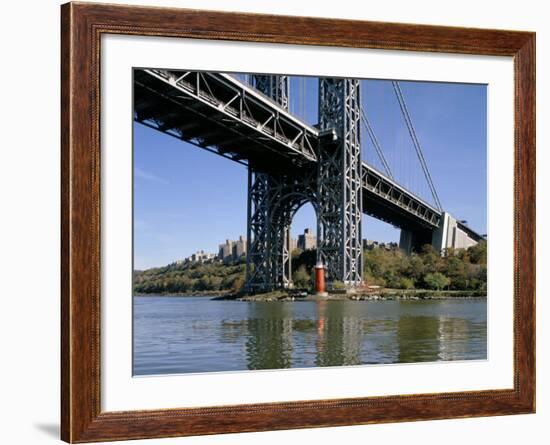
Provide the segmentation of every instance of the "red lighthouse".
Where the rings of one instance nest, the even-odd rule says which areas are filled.
[[[325,266],[320,260],[315,267],[315,291],[318,296],[326,296],[327,294],[325,284]]]

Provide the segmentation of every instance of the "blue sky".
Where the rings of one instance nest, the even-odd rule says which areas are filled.
[[[136,269],[165,265],[201,249],[217,253],[219,243],[246,234],[246,198],[247,176],[246,167],[134,122],[134,260]],[[486,138],[486,85],[401,81],[400,85],[443,208],[458,219],[464,219],[479,233],[486,234]],[[363,106],[397,181],[427,201],[433,202],[404,122],[390,80],[361,80]],[[291,78],[291,110],[311,124],[317,123],[317,78]],[[383,241],[399,241],[399,230],[372,218],[363,216],[363,237]],[[299,210],[293,221],[292,232],[294,237],[306,227],[316,227],[314,209],[308,204]],[[362,158],[373,166],[382,170],[366,131],[362,128]]]

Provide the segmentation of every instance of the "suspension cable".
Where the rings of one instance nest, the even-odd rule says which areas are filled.
[[[383,166],[386,172],[392,180],[394,178],[392,172],[388,163],[381,148],[377,138],[369,121],[364,110],[363,106],[361,104],[361,118],[367,130],[368,135]]]
[[[422,148],[419,142],[409,113],[398,81],[392,81],[392,85],[400,106],[400,108],[406,124],[418,158],[427,181],[430,190],[436,205],[440,211],[443,209],[436,190],[425,159]]]

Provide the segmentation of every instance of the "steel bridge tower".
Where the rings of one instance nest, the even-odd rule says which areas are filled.
[[[246,286],[247,291],[269,290],[278,287],[291,287],[290,227],[292,216],[288,204],[284,202],[284,195],[289,190],[288,178],[282,173],[264,173],[254,165],[249,165],[248,174],[248,184],[247,251]],[[275,101],[285,109],[289,108],[289,80],[287,76],[253,75],[251,79],[253,86],[258,90]]]
[[[361,228],[362,206],[361,157],[360,123],[361,115],[360,82],[356,79],[319,78],[319,129],[335,132],[335,139],[321,138],[318,156],[317,193],[318,210],[317,214],[318,258],[327,268],[327,278],[329,282],[337,280],[342,281],[347,285],[356,286],[361,284],[363,267],[362,254],[362,232]]]
[[[327,130],[317,149],[318,164],[310,169],[302,168],[299,173],[288,171],[276,173],[264,173],[254,165],[249,165],[248,176],[248,206],[246,291],[263,291],[292,286],[292,278],[290,247],[290,227],[294,214],[305,202],[311,202],[317,212],[317,257],[327,268],[327,278],[328,282],[341,281],[350,286],[359,285],[362,281],[361,193],[360,96],[359,80],[321,78],[319,82],[319,123],[321,130]],[[289,108],[289,80],[287,76],[254,75],[251,80],[254,87],[285,108]]]

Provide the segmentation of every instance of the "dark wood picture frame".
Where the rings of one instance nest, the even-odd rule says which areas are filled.
[[[527,413],[535,412],[535,33],[523,32],[296,17],[83,3],[68,3],[61,7],[61,126],[61,197],[62,201],[61,286],[61,437],[69,443],[330,426]],[[102,413],[100,401],[100,140],[100,37],[105,33],[261,42],[508,56],[513,56],[515,73],[514,285],[514,389],[257,404],[216,407]]]

